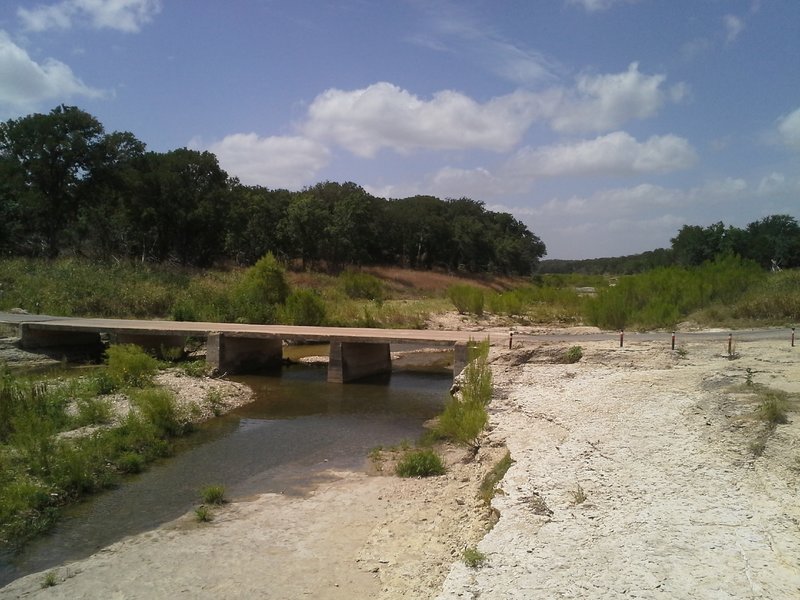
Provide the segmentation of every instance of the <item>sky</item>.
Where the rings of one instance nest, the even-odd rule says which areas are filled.
[[[214,152],[227,173],[245,184],[299,190],[323,181],[355,182],[374,195],[388,199],[427,194],[444,199],[467,197],[484,202],[487,209],[511,213],[547,244],[547,258],[573,259],[628,255],[667,246],[683,225],[725,224],[740,227],[769,215],[788,214],[800,219],[800,0],[112,0],[2,0],[0,7],[0,120],[13,119],[64,104],[77,106],[97,117],[108,131],[129,131],[157,153],[184,147]]]

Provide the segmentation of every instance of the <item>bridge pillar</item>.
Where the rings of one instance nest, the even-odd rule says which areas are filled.
[[[345,342],[331,339],[327,381],[333,383],[344,383],[371,375],[391,372],[390,343],[352,342]]]
[[[216,372],[232,374],[237,373],[253,373],[281,366],[282,361],[282,339],[277,337],[244,337],[228,335],[221,333],[209,333],[207,341],[207,362]]]

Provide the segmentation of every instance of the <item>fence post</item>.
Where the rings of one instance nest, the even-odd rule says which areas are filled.
[[[732,340],[733,338],[732,333],[729,333],[728,342],[728,355],[731,356],[732,354]]]
[[[513,349],[512,348],[513,342],[513,338],[514,332],[512,331],[510,331],[509,336],[509,350]]]
[[[794,347],[795,345],[795,329],[796,328],[792,327],[791,342],[791,347]]]
[[[675,351],[675,344],[676,336],[675,338],[675,333],[673,330],[671,338],[671,350]]]
[[[620,330],[619,347],[622,348],[623,346],[624,334],[624,330]]]

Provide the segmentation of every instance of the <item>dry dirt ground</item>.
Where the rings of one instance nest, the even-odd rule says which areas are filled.
[[[157,530],[122,540],[89,558],[53,570],[53,587],[43,588],[44,572],[25,577],[0,590],[1,598],[415,598],[545,599],[556,598],[800,598],[800,427],[796,403],[789,407],[788,422],[769,431],[757,417],[757,389],[762,385],[800,394],[800,349],[778,341],[738,344],[736,360],[728,358],[724,342],[690,343],[673,352],[662,344],[645,343],[620,349],[610,342],[581,342],[579,337],[570,344],[492,350],[495,397],[490,407],[490,425],[477,458],[468,462],[465,451],[447,451],[448,474],[436,478],[404,480],[387,475],[339,472],[306,496],[298,498],[269,494],[237,500],[216,511],[213,522],[198,524],[190,514]],[[514,461],[493,501],[499,522],[477,497],[479,482],[508,446]],[[576,364],[554,364],[553,358],[567,347],[581,344],[584,358]],[[483,567],[469,568],[461,560],[463,548],[476,546],[486,557]]]

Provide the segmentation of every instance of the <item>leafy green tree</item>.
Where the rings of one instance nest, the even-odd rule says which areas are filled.
[[[746,229],[746,257],[756,261],[764,268],[770,268],[774,265],[781,268],[788,268],[800,266],[800,226],[794,217],[787,215],[772,215],[749,224]]]
[[[133,249],[143,259],[151,258],[160,261],[175,257],[181,264],[206,266],[222,255],[225,235],[223,224],[228,213],[229,188],[227,174],[219,167],[216,157],[208,152],[200,152],[184,148],[165,153],[146,153],[138,163],[139,177],[126,207],[127,218],[132,227]]]
[[[103,127],[96,118],[76,107],[60,105],[47,114],[34,114],[0,124],[0,159],[3,163],[3,173],[17,184],[14,191],[5,190],[3,204],[7,209],[13,204],[20,210],[20,217],[30,224],[30,229],[26,231],[28,252],[36,253],[36,244],[42,253],[49,257],[58,256],[64,232],[75,222],[80,202],[80,186],[91,174],[94,164],[96,146],[103,140]]]
[[[225,253],[239,264],[253,264],[262,256],[270,252],[276,255],[285,255],[288,245],[282,237],[279,225],[293,197],[292,193],[285,189],[271,190],[266,188],[245,186],[234,180],[231,185],[230,204],[225,237]]]

